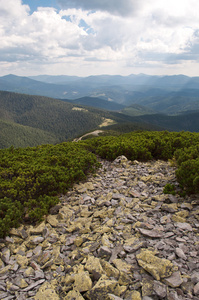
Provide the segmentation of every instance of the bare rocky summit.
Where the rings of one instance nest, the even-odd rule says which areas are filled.
[[[123,156],[118,158],[113,162],[101,161],[102,166],[97,172],[95,176],[91,175],[86,182],[77,184],[67,194],[60,197],[61,203],[51,209],[51,214],[47,216],[43,222],[37,226],[22,226],[17,229],[12,229],[10,235],[0,241],[1,252],[0,267],[0,299],[15,299],[22,300],[29,299],[42,300],[46,299],[53,300],[63,299],[68,300],[77,299],[104,300],[156,300],[160,299],[177,300],[199,299],[199,196],[195,195],[191,197],[182,198],[177,196],[163,194],[163,189],[166,183],[171,183],[178,186],[175,176],[175,168],[170,166],[168,162],[154,161],[143,163],[135,161],[131,163]]]

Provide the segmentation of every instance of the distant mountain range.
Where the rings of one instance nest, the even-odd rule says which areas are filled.
[[[0,77],[0,90],[27,94],[44,96],[66,100],[75,100],[83,105],[87,105],[115,111],[116,110],[121,110],[122,106],[115,105],[120,104],[124,107],[136,104],[143,106],[147,109],[157,112],[172,115],[176,115],[187,111],[199,109],[199,77],[190,77],[182,75],[168,76],[152,76],[141,74],[140,75],[118,76],[105,75],[84,77],[70,76],[52,76],[44,75],[29,77],[23,77],[11,75]],[[108,101],[109,103],[101,101],[103,100]],[[89,100],[87,97],[91,97]]]

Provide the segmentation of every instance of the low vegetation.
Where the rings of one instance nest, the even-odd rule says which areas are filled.
[[[55,145],[41,145],[36,147],[20,148],[11,147],[0,151],[0,238],[9,233],[10,228],[18,226],[21,222],[29,222],[34,223],[41,220],[44,215],[48,214],[50,208],[59,202],[58,195],[66,192],[76,182],[86,179],[87,174],[94,171],[99,165],[97,160],[97,156],[110,160],[114,160],[118,155],[125,155],[128,159],[134,160],[146,161],[156,159],[167,160],[171,159],[176,164],[177,168],[176,175],[182,191],[189,194],[194,193],[199,193],[199,133],[158,131],[138,131],[129,133],[112,136],[103,136],[77,142],[67,142]],[[176,193],[171,185],[167,185],[164,192]]]
[[[42,216],[48,213],[50,207],[54,206],[59,200],[57,194],[64,193],[76,182],[85,179],[88,172],[92,172],[98,163],[95,155],[85,149],[85,147],[77,143],[68,142],[56,145],[46,145],[30,148],[19,148],[15,149],[12,147],[0,151],[0,236],[4,236],[8,232],[11,227],[16,226],[21,222],[25,220],[32,223],[41,220]]]

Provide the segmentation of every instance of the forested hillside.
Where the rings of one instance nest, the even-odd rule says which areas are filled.
[[[83,97],[73,100],[67,100],[67,102],[69,102],[73,104],[78,104],[86,106],[90,106],[93,107],[110,111],[121,111],[125,106],[121,104],[117,103],[113,101],[109,101],[101,99],[102,98],[92,97]]]
[[[19,146],[31,146],[43,143],[55,143],[71,139],[95,128],[103,122],[103,116],[87,109],[77,108],[72,104],[50,98],[5,92],[0,92],[0,119],[2,124],[0,134],[1,139],[0,142],[0,148],[9,147],[10,145]]]
[[[57,142],[57,138],[55,134],[35,128],[18,124],[17,123],[9,122],[2,120],[0,120],[0,148],[7,148],[13,145],[16,147],[27,147],[27,145],[31,147],[35,146],[39,144],[54,144]]]
[[[96,129],[103,124],[106,124],[105,119],[113,120],[113,123],[122,124],[125,122],[131,122],[131,130],[138,129],[159,129],[156,127],[147,125],[149,124],[138,127],[136,123],[134,124],[131,117],[120,114],[114,114],[110,112],[86,106],[82,106],[77,104],[74,105],[70,103],[56,99],[44,97],[0,91],[0,120],[1,124],[0,131],[0,148],[10,147],[12,145],[16,147],[36,146],[42,144],[51,143],[55,144],[63,141],[67,141],[75,138],[88,132]]]

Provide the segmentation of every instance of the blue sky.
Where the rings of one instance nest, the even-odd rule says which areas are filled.
[[[199,20],[198,16],[199,6],[199,0],[96,0],[0,0],[0,76],[11,73],[24,76],[44,74],[55,75],[74,75],[85,76],[99,74],[118,74],[125,75],[143,73],[161,75],[184,74],[190,76],[199,76]]]
[[[60,8],[59,5],[58,5],[56,0],[23,0],[22,2],[23,4],[27,4],[30,8],[30,13],[32,13],[37,10],[38,7],[53,7],[58,9]]]

